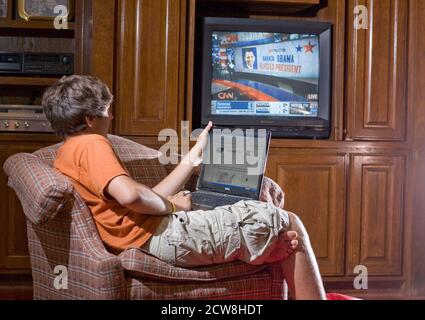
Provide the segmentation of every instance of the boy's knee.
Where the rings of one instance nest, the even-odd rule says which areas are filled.
[[[289,217],[290,223],[290,230],[295,231],[297,232],[299,236],[306,235],[306,231],[304,226],[300,218],[295,214],[291,212],[287,212]]]
[[[301,220],[299,218],[295,213],[287,211],[287,215],[288,214],[291,226],[293,225],[297,225],[302,224]]]

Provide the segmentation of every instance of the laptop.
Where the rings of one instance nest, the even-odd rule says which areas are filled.
[[[257,200],[259,199],[268,153],[271,135],[271,131],[264,129],[236,129],[213,127],[210,132],[207,146],[205,150],[200,175],[197,182],[197,191],[192,193],[192,210],[207,210],[212,209],[218,206],[233,204],[241,200]]]

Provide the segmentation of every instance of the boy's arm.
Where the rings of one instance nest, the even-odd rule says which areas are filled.
[[[81,156],[80,163],[81,172],[79,182],[95,195],[101,198],[114,199],[122,205],[136,212],[141,213],[157,215],[164,215],[176,210],[190,210],[190,199],[180,195],[166,199],[167,197],[161,196],[150,188],[133,180],[124,169],[121,164],[112,148],[111,143],[104,137],[97,135],[88,136],[88,141]],[[170,202],[174,202],[176,209]]]
[[[165,197],[175,194],[182,189],[193,173],[193,172],[196,167],[196,165],[192,162],[190,160],[195,158],[195,156],[190,155],[195,153],[194,146],[187,155],[185,155],[179,165],[166,177],[162,181],[151,189]]]
[[[105,195],[110,198],[113,198],[123,206],[128,208],[135,212],[159,215],[165,215],[173,212],[171,203],[146,186],[138,183],[128,176],[120,175],[111,180],[105,189]]]
[[[164,197],[168,197],[174,195],[182,189],[193,173],[194,169],[202,162],[202,157],[203,153],[208,141],[208,135],[212,125],[211,121],[207,126],[201,133],[198,138],[196,143],[189,152],[189,153],[184,156],[181,162],[170,174],[154,187],[151,189]]]
[[[123,206],[128,208],[131,210],[139,213],[155,215],[166,215],[173,212],[175,210],[173,209],[186,211],[190,210],[191,204],[191,199],[190,195],[178,194],[168,199],[160,195],[148,187],[137,182],[125,175],[120,175],[111,180],[106,187],[104,192],[107,197],[112,197]],[[174,208],[171,202],[173,202],[176,208]]]

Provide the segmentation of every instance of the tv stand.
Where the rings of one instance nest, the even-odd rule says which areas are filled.
[[[326,128],[304,127],[269,127],[264,129],[270,130],[272,134],[271,137],[274,138],[291,138],[291,139],[295,138],[302,139],[328,139],[330,135],[330,130]],[[217,127],[221,128],[225,127],[234,130],[238,128],[246,130],[247,129],[262,129],[263,127],[237,125],[231,124],[233,125],[218,125]],[[204,127],[205,125],[201,126]]]
[[[272,138],[293,138],[314,139],[325,139],[329,138],[330,132],[327,128],[302,127],[301,127],[272,127],[268,128],[272,133]]]

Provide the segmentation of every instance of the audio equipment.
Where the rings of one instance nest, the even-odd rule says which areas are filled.
[[[71,53],[16,53],[0,52],[0,74],[5,75],[5,74],[18,75],[70,75],[74,73],[74,55]]]
[[[50,124],[44,114],[42,106],[34,105],[0,105],[0,132],[54,132],[51,128]]]

